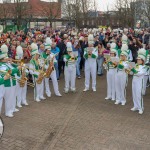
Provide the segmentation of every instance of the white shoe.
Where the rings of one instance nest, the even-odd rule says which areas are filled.
[[[44,100],[47,99],[43,96],[41,96],[40,99]]]
[[[59,93],[57,94],[56,95],[56,96],[61,97],[63,96]]]
[[[19,112],[19,109],[15,108],[14,111],[15,112]]]
[[[96,88],[94,86],[93,91],[94,92],[96,92]]]
[[[120,102],[118,101],[116,101],[115,104],[116,105],[120,104]]]
[[[82,91],[85,92],[90,90],[86,88]]]
[[[110,99],[113,101],[115,101],[115,99]]]
[[[51,97],[51,94],[47,94],[46,93],[47,97]]]
[[[143,114],[143,110],[140,109],[139,112],[140,116],[141,115]]]
[[[127,102],[122,102],[121,104],[123,107],[126,103]]]
[[[64,93],[67,94],[69,93],[69,90],[65,90]]]
[[[111,98],[107,97],[106,96],[105,100],[111,100]]]
[[[20,104],[17,105],[18,108],[22,108],[22,105]]]
[[[131,111],[137,111],[138,109],[134,107],[132,109],[131,107]]]
[[[6,116],[10,118],[14,117],[14,115],[10,113],[11,114],[6,114]]]
[[[74,88],[70,90],[72,91],[71,92],[75,93],[76,91],[76,89]]]
[[[37,102],[39,102],[42,101],[38,98],[37,97],[35,101]]]
[[[22,105],[28,106],[29,105],[26,101],[25,103],[22,103]]]

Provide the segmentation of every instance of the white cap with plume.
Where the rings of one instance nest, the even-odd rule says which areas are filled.
[[[111,43],[110,52],[112,53],[116,53],[117,55],[116,43]]]
[[[138,58],[136,59],[143,59],[141,60],[146,61],[147,53],[147,52],[144,48],[140,48],[142,49],[139,49],[138,54]]]
[[[67,46],[66,44],[67,50],[68,52],[72,52],[73,51],[72,47],[72,43],[71,42],[67,42]]]
[[[93,34],[89,34],[88,39],[88,44],[94,44],[94,38]]]
[[[16,50],[16,54],[15,59],[19,59],[18,60],[23,58],[23,50],[21,46],[17,46]]]

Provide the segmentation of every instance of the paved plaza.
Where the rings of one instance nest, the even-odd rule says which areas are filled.
[[[143,115],[139,115],[138,113],[129,111],[132,107],[131,80],[130,76],[127,92],[127,106],[115,105],[114,106],[114,102],[103,100],[106,96],[106,80],[105,76],[101,77],[97,77],[97,92],[95,93],[91,91],[85,93],[81,91],[84,89],[84,78],[77,80],[77,92],[75,93],[63,94],[64,82],[63,77],[59,82],[60,90],[64,97],[56,97],[53,93],[52,97],[39,103],[33,101],[33,89],[28,89],[28,96],[29,106],[21,108],[20,112],[16,113],[14,118],[7,118],[3,115],[2,115],[5,125],[5,130],[4,135],[0,143],[0,150],[150,150],[150,87],[148,90],[147,94],[144,98],[145,111]]]

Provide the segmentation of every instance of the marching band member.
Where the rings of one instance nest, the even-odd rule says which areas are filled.
[[[83,91],[85,92],[89,90],[90,82],[90,74],[92,78],[92,88],[95,93],[96,89],[96,75],[97,65],[96,60],[98,56],[98,51],[95,47],[94,49],[94,38],[92,34],[91,33],[88,37],[88,47],[84,49],[85,66],[85,89]]]
[[[17,75],[16,78],[22,81],[22,82],[21,84],[19,80],[17,83],[17,93],[16,91],[17,97],[17,107],[21,108],[22,106],[22,104],[27,106],[28,104],[26,99],[27,89],[27,82],[26,77],[29,72],[28,70],[23,67],[25,66],[22,66],[22,68]],[[19,64],[20,62],[21,64],[21,60],[23,57],[23,50],[21,46],[17,46],[16,50],[16,54],[15,58],[16,60],[20,60]]]
[[[2,55],[0,56],[2,56],[0,60],[0,71],[4,72],[5,74],[4,86],[5,88],[4,96],[5,102],[5,115],[8,117],[12,117],[14,116],[13,113],[18,111],[18,109],[16,109],[16,79],[14,79],[15,77],[15,73],[16,75],[21,68],[20,66],[16,67],[15,67],[9,62],[8,62],[10,59],[9,60],[7,56],[8,48],[5,44],[1,46]],[[11,76],[13,77],[10,77]]]
[[[50,70],[49,69],[50,73],[51,72],[48,77],[46,76],[44,80],[45,81],[45,85],[46,93],[47,97],[51,97],[51,93],[49,83],[49,78],[53,79],[52,80],[53,85],[54,89],[55,95],[60,97],[62,96],[59,91],[58,87],[58,83],[56,75],[56,71],[54,67],[54,63],[57,61],[55,57],[56,53],[55,56],[52,52],[51,54],[51,47],[48,41],[48,39],[46,40],[47,42],[45,45],[45,53],[44,51],[41,55],[41,57],[45,59],[46,61],[45,69],[47,70],[46,73],[48,70],[49,68]]]
[[[127,44],[128,46],[128,37],[124,34],[123,33],[122,40],[122,44]],[[129,53],[128,59],[130,62],[134,59],[133,58],[131,50],[128,49]]]
[[[144,49],[140,49],[138,52],[138,54],[137,63],[135,68],[130,67],[130,68],[133,73],[132,87],[132,91],[133,101],[134,107],[130,109],[132,110],[130,111],[134,111],[138,110],[139,112],[139,114],[143,114],[144,109],[143,104],[142,90],[143,86],[143,81],[145,73],[146,73],[147,67],[145,67],[144,62],[145,64],[146,57],[147,53],[146,55],[146,50]]]
[[[38,48],[36,44],[34,43],[32,43],[31,46],[32,50],[31,52],[32,58],[30,62],[29,69],[30,74],[32,75],[33,81],[35,85],[34,92],[34,98],[36,102],[40,102],[40,101],[45,99],[45,97],[43,95],[43,84],[44,74],[43,70],[45,65],[44,63],[42,68],[41,69],[38,61],[39,60],[40,54],[38,51]]]
[[[4,84],[4,80],[8,79],[7,76],[3,76],[2,72],[1,72],[0,73],[0,115],[1,113],[1,112],[3,101],[5,91]],[[4,53],[0,53],[0,60],[4,58],[3,57],[7,54]],[[1,71],[1,63],[0,61],[0,71]]]
[[[123,44],[121,49],[122,53],[121,51],[120,61],[117,67],[117,71],[115,79],[116,91],[116,100],[115,104],[117,105],[121,103],[121,105],[125,105],[126,103],[126,91],[127,77],[128,77],[126,72],[125,72],[127,68],[128,70],[129,65],[128,67],[128,60],[127,62],[129,54],[128,46],[125,44]]]
[[[148,79],[150,82],[150,65],[149,67],[150,63],[149,60],[150,62],[150,54],[148,54],[147,57],[147,58],[145,65],[146,69],[147,68],[146,72],[144,76],[144,81],[143,90],[142,94],[145,95],[146,95],[146,91]],[[148,53],[148,50],[147,51]]]
[[[115,101],[116,97],[115,88],[115,78],[117,70],[116,66],[110,59],[109,62],[105,65],[107,65],[107,98],[106,96],[105,100],[110,100]],[[117,57],[116,43],[112,43],[111,45],[110,56],[111,57]]]
[[[76,92],[75,82],[76,78],[76,64],[77,56],[75,56],[75,54],[73,52],[72,46],[71,42],[67,42],[67,50],[68,54],[64,55],[65,68],[64,72],[65,78],[65,93],[68,93],[69,91],[70,88],[72,92]]]

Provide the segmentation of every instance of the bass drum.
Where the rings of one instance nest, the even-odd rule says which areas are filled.
[[[4,131],[4,124],[2,118],[0,116],[0,140],[2,138]]]
[[[4,26],[0,25],[0,33],[3,33],[3,27]]]

